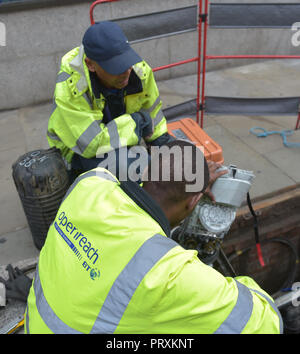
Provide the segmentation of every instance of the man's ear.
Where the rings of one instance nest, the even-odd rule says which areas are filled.
[[[85,62],[89,70],[89,71],[94,72],[96,71],[94,64],[92,60],[86,57],[85,60]]]
[[[203,193],[200,193],[196,194],[190,197],[187,204],[187,207],[189,211],[192,211],[195,207],[203,195]]]

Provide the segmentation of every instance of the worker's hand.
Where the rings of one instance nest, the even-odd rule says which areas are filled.
[[[27,301],[27,299],[32,282],[32,279],[31,279],[24,274],[18,267],[13,268],[10,263],[6,268],[8,272],[9,278],[8,280],[4,280],[1,276],[0,278],[0,282],[1,282],[5,285],[6,291],[6,297],[9,298],[19,300],[25,302]]]
[[[209,183],[207,188],[204,193],[207,196],[211,199],[214,204],[215,202],[215,198],[212,192],[211,193],[211,188],[216,179],[223,175],[227,174],[229,170],[225,169],[219,170],[222,166],[223,167],[222,165],[213,161],[208,161],[207,164],[208,164],[209,174]]]
[[[145,136],[144,135],[144,139],[147,141],[149,139],[150,139],[154,132],[154,122],[152,118],[151,119],[151,129],[149,134]]]
[[[146,139],[152,136],[154,129],[154,123],[149,113],[146,111],[141,110],[141,111],[133,113],[131,115],[135,122],[137,131],[139,137],[142,137]]]

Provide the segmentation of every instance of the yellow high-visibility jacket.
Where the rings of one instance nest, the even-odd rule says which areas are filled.
[[[47,136],[50,147],[54,146],[61,150],[62,154],[69,163],[74,153],[78,154],[86,158],[91,158],[123,146],[133,146],[139,144],[141,137],[138,133],[136,122],[132,114],[142,110],[148,112],[153,120],[154,132],[152,136],[146,140],[147,144],[152,142],[167,132],[167,124],[161,108],[162,104],[152,70],[145,61],[139,62],[133,66],[134,73],[140,81],[141,90],[135,93],[125,94],[124,99],[127,112],[114,119],[107,124],[102,123],[106,99],[101,93],[97,99],[93,92],[89,71],[85,62],[86,56],[82,45],[70,51],[62,58],[60,70],[58,74],[54,97],[53,109],[49,120]]]
[[[49,230],[45,244],[41,251],[36,273],[29,295],[25,317],[25,333],[32,333],[189,333],[279,333],[283,330],[281,317],[271,297],[265,292],[249,277],[226,278],[211,267],[201,262],[195,250],[186,250],[170,238],[170,227],[168,221],[160,208],[147,192],[134,182],[120,183],[108,170],[96,168],[79,176],[68,191]]]

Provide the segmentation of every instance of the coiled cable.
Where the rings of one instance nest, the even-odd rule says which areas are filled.
[[[288,270],[288,275],[283,285],[277,290],[282,290],[291,288],[291,287],[294,282],[296,278],[299,260],[298,252],[294,244],[289,240],[282,238],[278,237],[274,237],[274,238],[262,240],[261,245],[263,246],[270,243],[279,243],[284,245],[288,247],[292,256],[292,258],[290,262],[291,265],[289,271]],[[256,246],[252,245],[241,250],[239,250],[235,252],[228,256],[229,261],[231,262],[238,257],[247,252],[251,250]]]

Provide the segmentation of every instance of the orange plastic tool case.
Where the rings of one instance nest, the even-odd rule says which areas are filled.
[[[169,134],[179,139],[185,139],[197,144],[195,145],[204,148],[204,154],[205,158],[209,161],[213,161],[217,163],[223,164],[224,161],[222,147],[218,144],[210,137],[200,127],[193,119],[189,118],[185,118],[174,122],[167,123]]]

